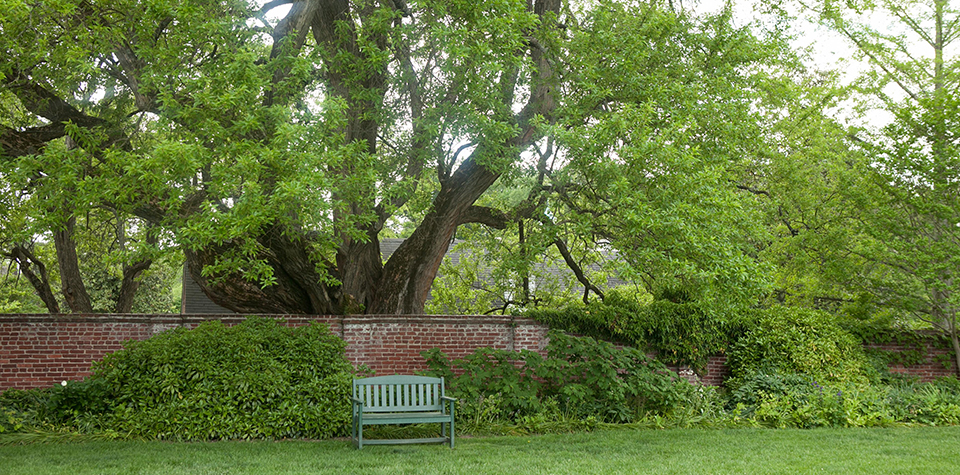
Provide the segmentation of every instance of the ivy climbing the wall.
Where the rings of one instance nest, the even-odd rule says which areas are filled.
[[[687,293],[679,291],[660,292],[652,302],[646,303],[622,291],[610,291],[603,301],[556,310],[542,309],[528,311],[525,315],[556,329],[609,341],[619,342],[647,351],[656,353],[659,360],[669,365],[689,366],[698,370],[704,368],[710,356],[724,353],[735,336],[744,333],[746,319],[734,321],[720,318],[711,312],[707,304],[691,299]]]

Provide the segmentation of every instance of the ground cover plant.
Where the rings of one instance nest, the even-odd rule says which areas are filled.
[[[781,430],[614,430],[589,433],[515,437],[459,438],[456,450],[438,445],[395,446],[371,446],[357,452],[347,440],[186,443],[127,441],[0,447],[5,475],[132,473],[161,473],[169,475],[240,474],[398,474],[436,473],[455,474],[501,473],[506,474],[788,474],[821,472],[836,474],[899,474],[908,473],[941,474],[956,473],[956,448],[960,440],[960,427],[922,428]]]

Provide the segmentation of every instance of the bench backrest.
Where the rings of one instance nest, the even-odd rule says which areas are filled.
[[[433,411],[442,411],[442,403],[441,398],[444,394],[444,382],[443,378],[416,376],[395,375],[366,378],[353,380],[353,396],[364,403],[364,412]]]

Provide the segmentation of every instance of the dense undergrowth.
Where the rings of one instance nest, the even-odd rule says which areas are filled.
[[[553,330],[545,354],[481,349],[461,359],[451,360],[435,349],[424,353],[431,374],[446,377],[451,394],[458,398],[458,433],[479,435],[575,432],[614,427],[657,428],[686,427],[868,427],[913,424],[935,425],[960,424],[960,383],[954,377],[925,384],[885,372],[885,360],[864,353],[858,339],[821,312],[773,307],[759,314],[727,348],[732,375],[723,389],[693,385],[635,348],[621,348],[589,336],[577,337]],[[252,318],[231,328],[212,321],[192,330],[177,329],[142,342],[129,342],[126,348],[95,364],[91,378],[49,388],[26,391],[10,390],[0,394],[0,444],[95,439],[225,440],[232,439],[326,438],[346,435],[349,418],[349,391],[353,370],[344,357],[344,343],[321,324],[291,329],[272,319]],[[374,427],[369,436],[396,436],[398,432],[430,433],[436,427]]]

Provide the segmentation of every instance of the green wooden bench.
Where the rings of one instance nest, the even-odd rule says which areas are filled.
[[[352,436],[359,450],[365,445],[382,444],[405,444],[416,443],[449,442],[450,449],[454,447],[454,409],[456,399],[444,395],[444,379],[420,376],[396,375],[353,379],[352,417]],[[441,437],[412,439],[377,439],[365,440],[363,436],[364,425],[407,424],[413,423],[440,423]]]

